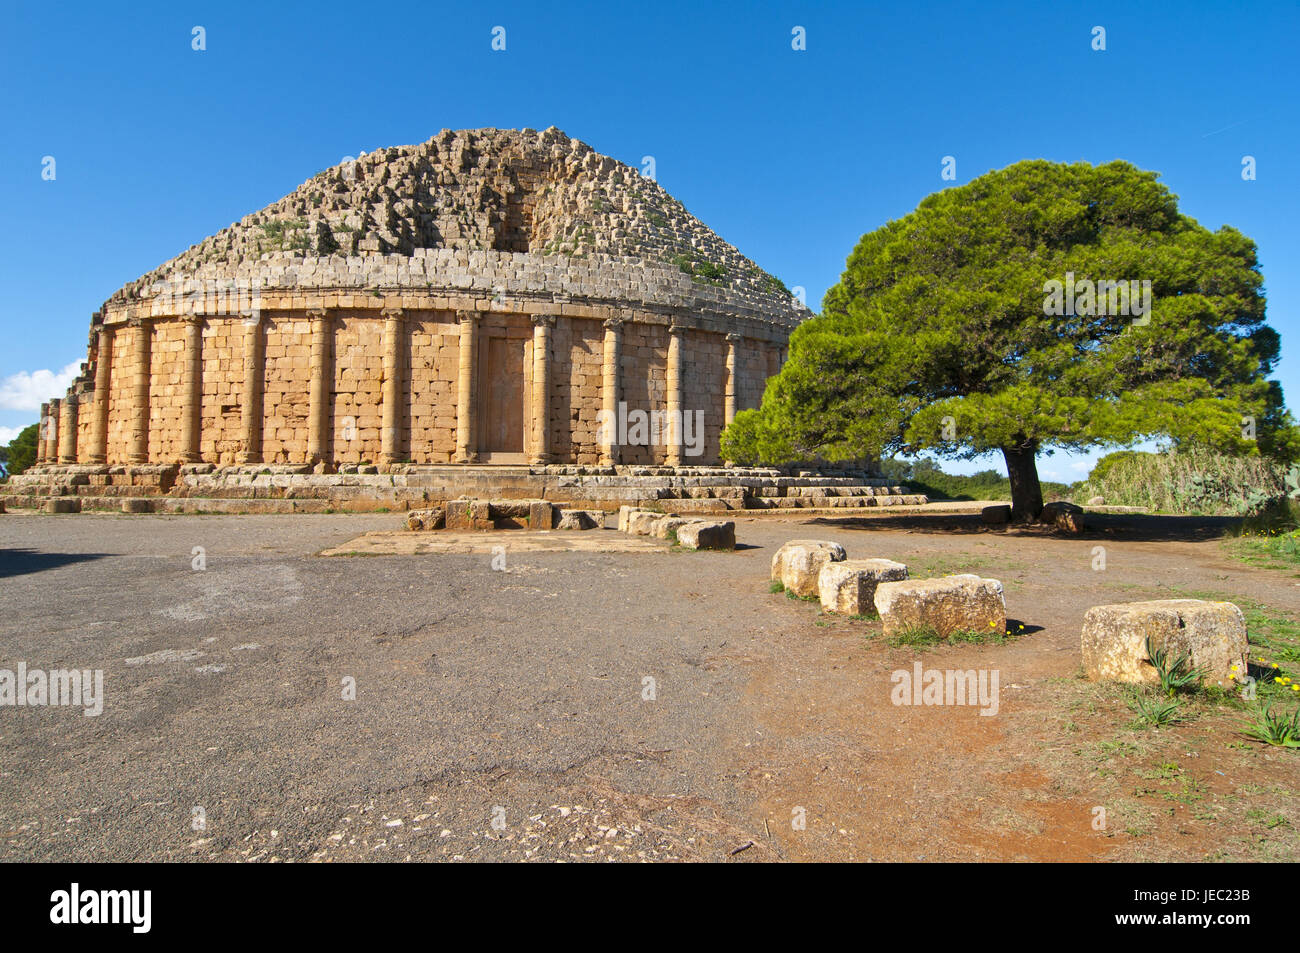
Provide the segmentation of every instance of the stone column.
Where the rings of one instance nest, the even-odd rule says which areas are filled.
[[[476,311],[458,311],[457,316],[460,323],[458,386],[457,407],[457,446],[455,462],[467,464],[478,462],[477,437],[478,426],[476,373],[477,367],[478,325],[482,315]]]
[[[682,466],[682,343],[686,329],[677,325],[671,325],[669,329],[669,345],[667,358],[666,381],[667,417],[669,432],[667,440],[667,466]]]
[[[308,463],[315,464],[326,463],[326,449],[329,444],[327,429],[329,425],[328,405],[333,373],[331,362],[331,323],[327,312],[322,309],[311,309],[307,313],[311,321],[310,382],[308,428]]]
[[[730,426],[736,416],[737,402],[737,378],[736,374],[737,356],[737,345],[742,339],[742,335],[735,333],[727,333],[726,338],[727,345],[726,362],[726,376],[724,392],[724,426]]]
[[[148,462],[150,410],[151,358],[151,328],[149,322],[141,317],[131,321],[134,332],[132,363],[132,415],[130,449],[128,455],[128,463],[143,464]]]
[[[90,445],[87,455],[87,463],[103,465],[107,460],[107,434],[108,430],[113,332],[111,328],[101,325],[98,334],[98,342],[96,352],[96,369],[93,395],[92,418]]]
[[[193,463],[201,461],[202,350],[204,318],[192,314],[185,317],[185,349],[182,370],[182,399],[180,460],[184,463]]]
[[[58,463],[63,464],[77,464],[78,412],[78,399],[75,392],[62,401],[61,414],[58,437]]]
[[[45,450],[45,462],[50,465],[58,464],[58,442],[60,427],[61,400],[56,398],[50,401],[47,428],[43,435]]]
[[[42,465],[47,463],[47,440],[50,423],[50,402],[41,403],[40,412],[40,417],[36,445],[36,465]]]
[[[621,382],[621,370],[622,318],[611,318],[604,322],[605,331],[602,370],[602,418],[605,423],[604,439],[601,448],[601,465],[616,465],[620,459],[617,427]]]
[[[261,442],[263,422],[264,356],[262,323],[259,316],[244,318],[242,415],[241,420],[241,449],[237,456],[237,464],[254,464],[262,461]]]
[[[404,334],[404,311],[399,308],[389,308],[381,311],[385,319],[384,342],[381,448],[379,463],[392,465],[398,461],[400,454],[399,448],[401,421],[402,367],[402,353]]]
[[[532,399],[534,440],[531,463],[539,465],[550,462],[551,430],[550,423],[551,331],[556,321],[554,316],[534,315],[533,358],[533,390]]]

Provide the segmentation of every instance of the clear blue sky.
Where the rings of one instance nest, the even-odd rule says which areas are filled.
[[[1230,222],[1259,243],[1272,323],[1284,336],[1280,377],[1293,404],[1300,389],[1298,196],[1300,7],[1295,2],[1073,3],[572,4],[296,3],[5,3],[0,14],[0,209],[0,429],[34,422],[37,412],[19,407],[50,373],[84,359],[89,316],[114,290],[216,230],[286,194],[316,172],[364,149],[423,141],[443,128],[554,126],[631,165],[655,155],[659,181],[702,220],[789,286],[804,286],[815,310],[857,239],[941,188],[941,157],[956,157],[958,183],[1024,158],[1097,162],[1120,158],[1161,173],[1187,213],[1213,229]],[[1075,479],[1068,458],[1042,460],[1042,476]],[[1256,156],[1258,180],[1241,180],[1242,156]],[[791,29],[806,27],[807,51],[791,50]],[[205,27],[207,51],[191,50],[191,29]],[[1092,27],[1106,27],[1106,51],[1092,51]],[[491,30],[506,27],[506,51],[491,50]],[[42,181],[42,157],[55,157],[57,179]]]

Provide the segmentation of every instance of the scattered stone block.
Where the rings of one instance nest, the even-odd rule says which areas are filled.
[[[874,595],[880,583],[905,580],[909,577],[906,565],[886,559],[847,559],[842,561],[825,563],[820,570],[818,578],[818,588],[822,607],[827,612],[850,615],[863,615],[874,609]]]
[[[44,512],[51,514],[60,514],[77,513],[81,512],[81,502],[79,498],[71,497],[60,497],[47,500],[44,505]]]
[[[689,518],[669,515],[671,516],[665,516],[654,522],[653,527],[653,535],[659,538],[666,539],[692,520]]]
[[[991,525],[1005,524],[1010,522],[1012,510],[1010,505],[1002,504],[983,507],[981,511],[981,519],[984,524]]]
[[[408,514],[406,522],[408,530],[415,531],[429,531],[441,529],[445,526],[445,511],[440,507],[413,511]]]
[[[684,548],[694,550],[735,550],[735,525],[733,521],[716,521],[692,520],[677,528],[677,542]]]
[[[446,503],[445,520],[447,529],[456,531],[491,530],[495,528],[491,517],[489,502],[481,500],[459,499]]]
[[[528,518],[529,522],[529,528],[535,530],[548,530],[554,527],[555,523],[554,507],[550,502],[542,500],[530,501]]]
[[[618,530],[621,532],[629,532],[629,523],[633,514],[644,512],[648,512],[637,506],[623,505],[619,507],[618,524]]]
[[[845,549],[837,543],[825,541],[799,539],[787,542],[774,554],[771,569],[771,580],[781,582],[787,591],[801,597],[818,596],[818,578],[822,566],[829,562],[843,561],[846,557]]]
[[[1147,654],[1146,641],[1149,637],[1153,649],[1169,649],[1170,661],[1180,655],[1190,655],[1191,666],[1204,670],[1202,684],[1229,687],[1246,674],[1247,630],[1243,612],[1234,603],[1187,599],[1175,599],[1095,606],[1085,614],[1081,640],[1083,662],[1088,678],[1139,684],[1158,681],[1158,675]]]
[[[1085,526],[1084,512],[1082,508],[1068,501],[1054,501],[1045,505],[1040,513],[1039,522],[1045,524],[1053,524],[1059,530],[1073,534],[1083,533]]]
[[[882,621],[884,634],[889,637],[920,628],[931,628],[944,638],[959,631],[1004,633],[1006,625],[1006,614],[1003,588],[1000,581],[971,574],[962,574],[938,578],[916,579],[881,583],[877,586],[873,601]]]
[[[136,514],[151,513],[153,510],[153,505],[151,500],[143,498],[124,498],[121,503],[121,512],[128,514]]]
[[[627,532],[636,535],[649,536],[654,535],[654,524],[666,515],[659,512],[639,510],[628,515]]]
[[[603,528],[604,524],[604,512],[599,510],[563,509],[559,511],[559,519],[555,528],[561,530],[587,530]]]

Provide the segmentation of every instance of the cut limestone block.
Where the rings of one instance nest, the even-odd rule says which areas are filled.
[[[489,502],[484,500],[459,499],[446,502],[445,521],[447,529],[459,531],[472,530],[490,530],[495,528],[490,513]]]
[[[1010,522],[1012,509],[1009,505],[999,504],[981,508],[981,519],[984,524],[991,525],[1004,524]]]
[[[1136,683],[1158,682],[1158,675],[1147,654],[1146,641],[1149,636],[1153,648],[1169,650],[1169,662],[1181,655],[1190,655],[1192,667],[1203,669],[1202,684],[1225,687],[1233,685],[1233,675],[1238,681],[1246,674],[1247,632],[1243,613],[1235,604],[1191,599],[1178,599],[1095,606],[1085,614],[1082,632],[1082,658],[1087,675],[1092,679]]]
[[[637,506],[624,505],[619,507],[618,528],[620,532],[629,532],[629,524],[632,516],[637,513],[652,512]],[[655,515],[661,516],[664,514],[655,512]]]
[[[634,535],[650,536],[654,534],[654,527],[656,522],[664,517],[663,513],[652,511],[640,510],[629,514],[627,522],[627,532]]]
[[[997,580],[968,574],[880,583],[872,600],[882,620],[884,635],[889,636],[899,635],[909,630],[929,628],[946,638],[955,632],[1004,633],[1006,626],[1005,604],[1002,584]]]
[[[829,562],[843,561],[846,557],[845,549],[837,543],[826,541],[799,539],[787,542],[774,554],[771,567],[771,579],[782,583],[786,590],[800,597],[813,597],[818,595],[818,577],[822,566]]]
[[[555,520],[554,507],[550,502],[543,500],[530,501],[528,523],[529,528],[533,530],[549,530],[554,526]]]
[[[563,509],[559,511],[559,519],[555,528],[561,530],[586,530],[604,528],[604,512],[599,510]]]
[[[81,510],[81,502],[80,498],[72,497],[61,497],[47,500],[44,505],[44,512],[54,514],[79,513]]]
[[[417,531],[430,531],[443,528],[445,521],[445,514],[442,508],[427,509],[411,511],[407,517],[406,523],[408,530]]]
[[[694,550],[735,550],[735,525],[733,521],[716,521],[692,520],[677,528],[677,542],[684,548]]]
[[[653,535],[659,538],[665,539],[674,534],[684,525],[692,521],[690,518],[675,516],[664,516],[653,523]]]
[[[151,500],[144,498],[126,498],[121,501],[121,512],[129,514],[150,513],[153,509],[153,504]]]
[[[823,564],[819,573],[818,583],[821,605],[826,612],[854,615],[866,614],[874,608],[874,595],[880,583],[885,582],[906,580],[908,576],[907,567],[903,564],[886,559],[853,559]]]

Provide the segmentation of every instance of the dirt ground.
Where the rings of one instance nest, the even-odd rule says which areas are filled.
[[[104,669],[107,701],[101,718],[54,709],[0,709],[0,858],[11,860],[793,860],[959,861],[1294,860],[1300,855],[1299,753],[1245,740],[1233,698],[1185,701],[1186,720],[1163,728],[1137,727],[1128,691],[1081,678],[1079,640],[1083,613],[1095,604],[1184,596],[1231,599],[1278,632],[1300,623],[1300,574],[1254,567],[1231,556],[1220,520],[1100,515],[1086,537],[1066,538],[1041,529],[985,528],[976,517],[945,514],[843,519],[738,519],[736,553],[694,553],[596,530],[554,545],[522,531],[484,535],[508,553],[508,570],[489,567],[491,548],[430,534],[395,535],[399,516],[0,516],[0,577],[9,611],[0,625],[0,667],[77,665]],[[886,557],[907,563],[913,577],[972,571],[1004,582],[1011,636],[1000,642],[891,647],[876,620],[823,615],[819,605],[770,591],[771,554],[792,537],[837,540],[852,558]],[[999,709],[894,705],[892,672],[922,667],[998,672]],[[341,675],[356,676],[357,700],[339,701]],[[659,680],[656,700],[644,699],[646,673]],[[190,813],[202,806],[208,826],[193,828]],[[207,554],[203,572],[192,565],[197,546]]]
[[[753,677],[747,699],[771,734],[755,748],[747,777],[782,856],[796,859],[1110,861],[1175,860],[1293,860],[1300,855],[1300,755],[1242,739],[1241,716],[1231,705],[1191,704],[1188,722],[1158,729],[1136,726],[1126,689],[1092,684],[1081,676],[1079,637],[1084,612],[1092,605],[1157,598],[1207,597],[1256,603],[1289,620],[1300,618],[1300,575],[1248,568],[1225,552],[1223,519],[1095,517],[1096,530],[1079,539],[1033,529],[987,530],[972,518],[841,521],[807,527],[807,536],[835,538],[857,556],[884,556],[907,563],[913,576],[974,572],[1003,580],[1013,639],[998,644],[890,648],[879,635],[879,623],[824,616],[816,604],[793,603],[789,651],[746,660]],[[1000,712],[988,718],[972,707],[895,706],[886,690],[885,673],[911,667],[918,656],[926,669],[999,669],[1002,694]],[[807,830],[791,832],[791,805],[806,808]],[[1093,569],[1098,545],[1105,548],[1105,570]],[[1094,829],[1098,807],[1105,809],[1105,829]]]

